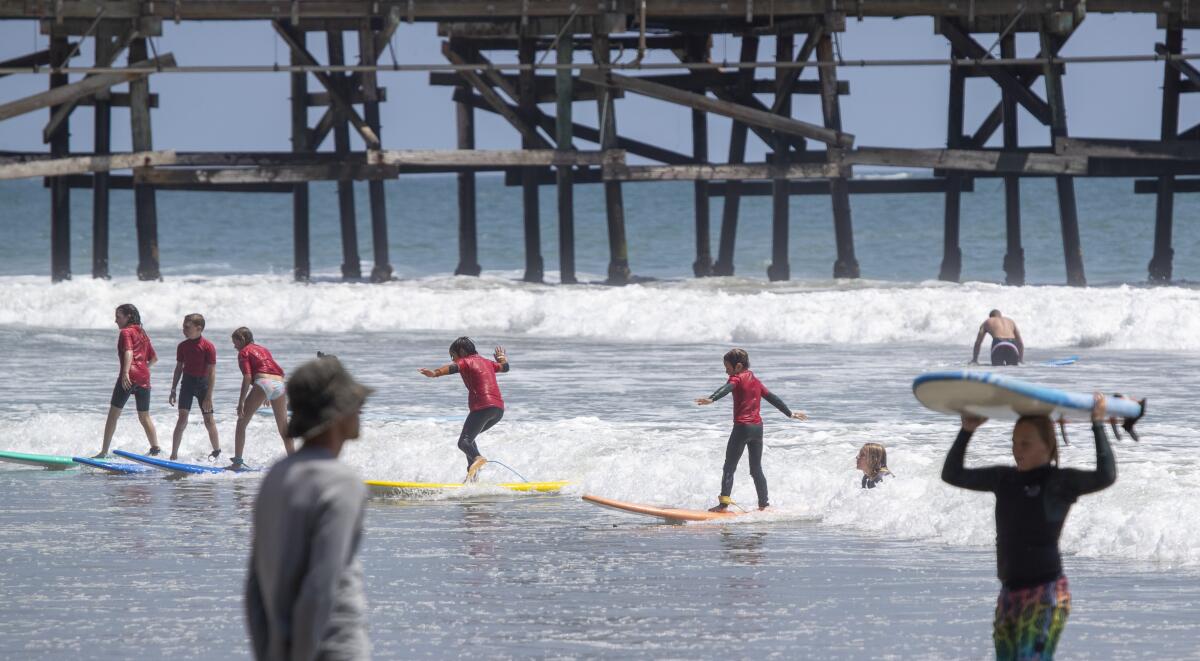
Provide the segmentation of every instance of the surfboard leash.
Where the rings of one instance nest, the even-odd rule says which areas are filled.
[[[495,460],[489,460],[488,463],[498,465],[510,471],[511,472],[524,482],[529,482],[529,480],[525,478],[519,473],[514,469],[503,463]]]

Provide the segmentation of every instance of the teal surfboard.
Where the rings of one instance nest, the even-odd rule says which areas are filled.
[[[976,415],[989,418],[1014,420],[1023,415],[1045,415],[1055,418],[1078,418],[1091,410],[1094,397],[1089,393],[1072,392],[1043,386],[990,372],[976,371],[947,371],[929,373],[918,376],[912,383],[914,396],[926,407],[943,413]],[[1123,427],[1136,439],[1133,426],[1144,414],[1145,400],[1137,401],[1116,396],[1108,396],[1106,409],[1108,416],[1124,419]]]
[[[49,470],[65,470],[78,467],[71,457],[24,453],[8,451],[0,451],[0,461],[37,467]]]

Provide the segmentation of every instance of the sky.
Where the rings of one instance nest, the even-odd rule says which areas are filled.
[[[160,107],[153,111],[153,142],[156,149],[197,150],[290,150],[289,77],[284,73],[248,74],[179,74],[153,75],[150,88],[160,96]],[[850,82],[851,94],[842,98],[843,128],[856,136],[856,146],[942,147],[946,141],[948,71],[947,67],[863,68],[839,68],[839,77]],[[1069,64],[1064,80],[1069,128],[1074,137],[1159,138],[1163,63]],[[390,149],[454,149],[455,119],[450,88],[428,86],[428,73],[381,72],[380,84],[388,88],[389,101],[381,105],[383,147]],[[163,23],[163,36],[155,39],[157,53],[173,53],[179,65],[288,64],[287,50],[267,22]],[[843,59],[949,58],[946,38],[934,33],[931,18],[847,20],[847,31],[838,37]],[[1069,42],[1062,55],[1153,54],[1154,44],[1166,39],[1152,15],[1090,15]],[[691,153],[690,111],[662,102],[630,95],[616,102],[619,133],[685,153]],[[435,24],[401,24],[392,43],[399,63],[443,63]],[[49,112],[41,111],[0,122],[0,150],[47,150],[40,137]],[[0,22],[0,61],[46,48],[48,38],[39,34],[34,21]],[[989,79],[967,80],[966,127],[969,134],[999,100],[998,87]],[[477,148],[519,148],[519,135],[498,116],[477,112]],[[47,89],[46,75],[19,74],[0,78],[0,104]],[[92,150],[92,109],[80,108],[72,114],[71,134],[73,151]],[[714,117],[709,121],[710,159],[724,161],[728,150],[729,121]],[[1021,145],[1048,145],[1048,129],[1021,110]],[[113,109],[113,151],[130,149],[127,109]],[[818,96],[796,98],[793,117],[820,123]],[[738,38],[717,36],[714,42],[714,60],[737,60]],[[579,101],[574,107],[575,121],[596,126],[596,103]],[[1185,95],[1180,116],[1181,130],[1200,120],[1200,112]],[[1037,34],[1018,36],[1018,56],[1033,57],[1038,51]],[[325,61],[324,36],[316,32],[309,37],[309,50]],[[762,160],[766,147],[752,135],[746,160]],[[347,60],[353,62],[357,52],[356,37],[347,33]],[[85,43],[77,63],[92,63],[91,43]],[[774,53],[773,39],[762,40],[761,59]],[[995,35],[976,35],[985,48],[994,44]],[[493,53],[493,62],[512,61],[514,57]],[[323,109],[313,109],[310,124],[314,124]],[[649,61],[672,61],[665,52]],[[310,77],[309,91],[320,91],[318,83]],[[808,69],[802,78],[816,79],[816,70]],[[592,143],[577,143],[577,148],[594,149]],[[363,145],[352,131],[356,150]],[[759,78],[773,76],[765,69]]]

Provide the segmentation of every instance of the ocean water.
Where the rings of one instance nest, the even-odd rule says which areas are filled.
[[[1077,390],[1120,391],[1150,398],[1141,441],[1115,441],[1119,482],[1076,503],[1061,540],[1075,603],[1060,650],[1061,658],[1196,658],[1200,634],[1200,555],[1188,523],[1200,516],[1199,417],[1193,401],[1200,358],[1200,297],[1194,213],[1182,196],[1176,226],[1176,286],[1144,286],[1153,210],[1123,182],[1087,182],[1084,246],[1092,288],[1064,288],[1056,218],[1028,216],[1026,250],[1032,287],[1002,287],[999,186],[966,196],[965,285],[932,282],[940,256],[940,197],[855,198],[863,281],[831,281],[832,241],[827,203],[797,199],[790,283],[765,283],[768,207],[744,207],[737,277],[691,280],[690,189],[666,186],[628,189],[633,271],[658,279],[625,288],[521,284],[519,194],[491,179],[480,190],[483,278],[451,277],[456,255],[452,179],[389,184],[395,283],[340,283],[333,206],[314,215],[314,284],[291,283],[287,197],[160,194],[163,282],[136,282],[130,233],[114,219],[112,281],[90,279],[87,197],[78,194],[73,281],[49,284],[46,192],[29,184],[0,185],[0,345],[0,448],[27,452],[81,454],[97,451],[116,367],[113,306],[134,301],[163,360],[153,373],[154,413],[161,443],[168,442],[176,415],[166,404],[172,350],[183,314],[203,311],[219,353],[215,404],[224,447],[231,447],[237,384],[228,333],[246,324],[288,370],[322,351],[335,353],[376,392],[364,411],[364,434],[342,456],[367,479],[438,481],[459,480],[466,462],[454,446],[466,396],[457,379],[425,380],[416,369],[443,363],[452,338],[470,333],[483,348],[504,344],[514,368],[499,378],[508,406],[503,422],[479,438],[481,451],[530,479],[571,481],[560,495],[523,496],[481,487],[446,497],[371,500],[363,550],[372,638],[378,658],[989,658],[995,581],[992,497],[945,486],[938,475],[958,421],[923,409],[911,395],[911,379],[924,371],[962,367],[986,311],[997,306],[1021,325],[1031,365],[1013,369],[1020,378]],[[7,658],[228,658],[248,655],[240,601],[258,476],[246,475],[165,480],[156,475],[117,477],[76,470],[59,474],[0,463],[0,656]],[[715,500],[731,417],[728,402],[700,409],[691,402],[724,382],[721,354],[733,344],[747,348],[758,376],[810,422],[789,421],[767,406],[765,466],[774,511],[715,525],[666,526],[580,502],[584,492],[648,503],[704,508]],[[598,281],[606,266],[601,205],[584,199],[580,216],[580,269]],[[883,442],[896,477],[877,490],[860,490],[853,457],[864,442]],[[983,426],[968,454],[969,465],[1010,462],[1005,424]],[[268,417],[251,425],[246,460],[264,467],[283,453]],[[1061,456],[1064,466],[1094,466],[1087,425],[1075,424]],[[131,413],[120,422],[114,446],[140,452],[147,442]],[[181,455],[194,461],[208,453],[203,426],[192,420]],[[1033,182],[1028,199],[1053,211],[1052,185]],[[752,504],[753,488],[743,464],[733,499]],[[1078,354],[1074,366],[1051,369],[1037,361]],[[505,468],[492,464],[483,481],[512,480]],[[544,237],[548,271],[554,263],[551,219]]]

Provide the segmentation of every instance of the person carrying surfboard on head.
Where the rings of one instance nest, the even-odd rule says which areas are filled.
[[[726,383],[708,397],[695,400],[697,405],[708,405],[733,392],[734,425],[728,440],[718,505],[710,508],[710,512],[724,512],[732,502],[731,496],[735,472],[743,451],[749,448],[750,470],[757,494],[759,510],[769,507],[767,484],[761,465],[763,442],[763,429],[760,411],[760,400],[765,399],[787,416],[799,420],[806,420],[807,416],[801,411],[792,412],[782,400],[767,389],[749,369],[750,363],[747,351],[736,347],[725,354],[723,360],[728,379]]]
[[[194,313],[184,317],[182,331],[186,339],[177,345],[177,364],[173,374],[169,405],[178,405],[178,419],[173,434],[173,442],[170,460],[176,461],[188,420],[193,398],[199,403],[202,416],[212,448],[211,458],[216,459],[221,453],[218,432],[213,412],[212,391],[215,384],[216,362],[216,350],[214,345],[201,335],[206,325],[202,314]],[[177,386],[183,382],[177,399]]]
[[[458,448],[465,454],[468,466],[466,480],[473,480],[487,461],[479,452],[475,439],[481,433],[488,430],[502,419],[504,412],[504,402],[495,376],[497,372],[507,373],[510,368],[505,351],[501,346],[494,347],[494,361],[480,356],[472,340],[465,336],[455,339],[448,349],[452,363],[433,369],[422,368],[418,371],[429,379],[456,373],[460,375],[468,391],[468,401],[469,413],[463,425],[458,442]]]
[[[287,399],[285,393],[284,371],[273,358],[268,348],[255,343],[251,330],[246,327],[240,327],[232,333],[232,344],[238,352],[238,364],[243,375],[237,406],[238,419],[235,431],[235,455],[231,460],[230,470],[239,470],[244,466],[243,455],[247,427],[255,412],[265,402],[270,402],[279,434],[289,455],[294,452],[292,437],[287,434]]]
[[[960,431],[945,460],[941,478],[949,484],[971,490],[992,492],[996,495],[997,565],[1002,587],[995,612],[993,639],[997,659],[1052,659],[1070,611],[1070,591],[1063,569],[1058,543],[1067,514],[1078,496],[1108,488],[1117,478],[1116,461],[1105,433],[1106,397],[1095,392],[1091,418],[1096,447],[1096,470],[1059,468],[1054,424],[1048,415],[1029,415],[1020,417],[1012,430],[1012,451],[1017,466],[993,466],[969,469],[963,467],[968,441],[985,419],[964,415]]]
[[[986,320],[980,326],[974,346],[971,364],[978,364],[978,358],[983,340],[986,335],[991,335],[992,339],[991,352],[991,365],[996,366],[1017,365],[1024,360],[1024,344],[1016,324],[1012,319],[1004,317],[998,309],[993,309]]]
[[[254,656],[258,659],[369,659],[363,570],[359,554],[368,491],[356,471],[338,459],[345,443],[360,436],[360,409],[372,390],[356,382],[336,358],[326,357],[309,362],[297,368],[285,387],[293,412],[285,433],[304,442],[299,450],[275,464],[263,479],[254,507],[252,542],[248,574],[244,588],[244,609]]]
[[[115,322],[119,329],[117,350],[120,366],[119,376],[114,387],[104,431],[101,452],[92,458],[102,458],[107,457],[118,420],[131,395],[135,398],[137,417],[145,432],[150,445],[149,456],[158,455],[161,451],[157,441],[156,428],[149,413],[150,399],[150,369],[157,361],[157,355],[148,336],[142,327],[139,310],[132,304],[127,303],[118,306],[115,311]]]

